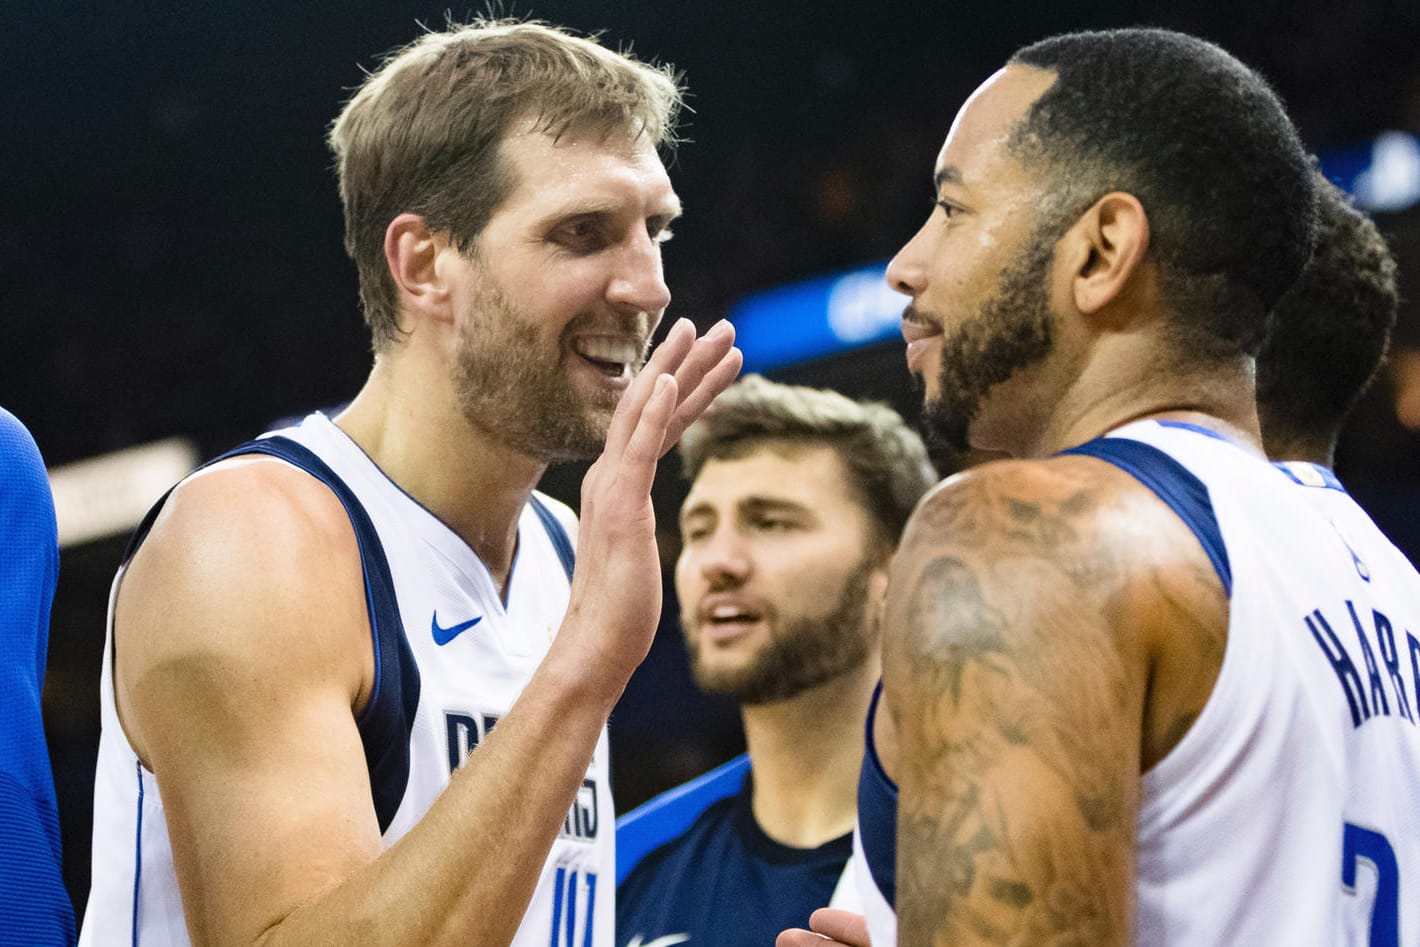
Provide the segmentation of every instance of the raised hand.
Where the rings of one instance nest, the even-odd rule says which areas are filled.
[[[742,363],[741,352],[733,347],[734,331],[730,323],[723,320],[712,326],[700,340],[688,337],[694,344],[673,371],[677,383],[679,400],[661,447],[662,456],[678,442],[684,431],[737,376]],[[646,366],[649,370],[672,340],[669,335]],[[680,320],[673,329],[673,333],[687,320]],[[667,352],[667,358],[674,357],[673,352]],[[685,344],[679,339],[677,345]]]
[[[661,578],[650,492],[659,459],[674,445],[684,430],[736,376],[743,358],[733,346],[734,329],[723,320],[698,339],[689,320],[678,320],[624,395],[609,425],[605,449],[587,473],[582,484],[578,558],[564,630],[577,634],[585,627],[597,636],[589,644],[599,668],[624,678],[641,662],[650,646],[661,608]]]

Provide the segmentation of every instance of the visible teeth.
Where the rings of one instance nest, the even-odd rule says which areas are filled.
[[[711,612],[712,619],[719,620],[729,620],[738,618],[743,616],[744,612],[737,607],[728,605],[722,605],[714,608]]]
[[[638,360],[640,349],[636,342],[628,339],[599,336],[586,336],[575,339],[572,344],[573,350],[586,358],[625,366],[634,365]]]

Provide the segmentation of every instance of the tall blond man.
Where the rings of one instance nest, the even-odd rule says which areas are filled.
[[[95,804],[94,880],[82,943],[234,945],[611,944],[613,855],[605,719],[653,636],[661,595],[649,492],[658,458],[739,369],[728,326],[700,337],[682,320],[647,361],[648,343],[669,302],[659,247],[680,207],[657,150],[671,140],[680,92],[670,74],[543,24],[487,21],[424,36],[371,72],[329,134],[375,357],[369,381],[335,418],[318,414],[241,447],[181,482],[140,528],[114,584],[102,693],[104,714]],[[533,490],[550,461],[596,457],[583,485],[580,538],[571,511]]]

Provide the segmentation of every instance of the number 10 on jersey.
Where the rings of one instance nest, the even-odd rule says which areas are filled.
[[[555,875],[550,947],[593,947],[593,913],[595,906],[597,877],[595,873],[577,871],[559,867]]]

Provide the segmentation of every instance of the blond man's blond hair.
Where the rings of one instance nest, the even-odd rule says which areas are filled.
[[[675,143],[675,121],[684,99],[679,79],[671,67],[650,65],[604,47],[596,41],[541,22],[481,19],[427,34],[393,53],[360,85],[331,126],[327,140],[335,159],[345,217],[345,247],[357,265],[364,315],[377,352],[399,337],[398,296],[384,256],[384,235],[391,219],[405,211],[423,216],[431,230],[449,232],[459,250],[470,252],[479,233],[516,184],[515,172],[500,159],[499,144],[522,122],[555,137],[584,126],[647,139],[658,147]]]

